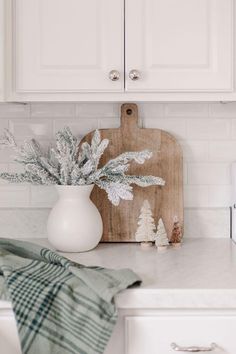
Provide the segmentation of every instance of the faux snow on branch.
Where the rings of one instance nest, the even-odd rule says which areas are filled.
[[[15,152],[15,156],[14,160],[23,165],[25,170],[23,173],[0,173],[1,178],[13,183],[20,183],[25,182],[40,185],[50,185],[54,184],[61,185],[84,185],[95,184],[106,191],[109,199],[114,205],[118,205],[121,199],[128,200],[133,200],[132,183],[142,187],[154,185],[164,186],[165,182],[161,177],[128,175],[126,174],[132,162],[143,164],[146,160],[151,158],[152,154],[149,150],[145,150],[137,152],[126,152],[111,160],[103,166],[99,168],[99,163],[102,156],[109,143],[108,139],[101,140],[100,132],[96,130],[92,138],[91,143],[85,142],[80,146],[79,141],[72,133],[68,127],[66,127],[56,134],[56,146],[48,148],[48,152],[44,152],[39,143],[34,139],[29,140],[24,142],[22,146],[18,146],[12,134],[7,129],[0,139],[0,147],[11,147]]]

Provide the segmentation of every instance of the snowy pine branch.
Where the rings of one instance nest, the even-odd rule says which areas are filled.
[[[132,200],[133,198],[132,190],[132,186],[123,183],[117,182],[103,181],[101,180],[96,183],[100,188],[105,190],[108,196],[108,198],[112,203],[112,204],[116,206],[119,205],[121,199],[128,200]]]
[[[165,181],[162,178],[153,176],[145,176],[125,175],[125,180],[130,184],[135,184],[141,187],[147,187],[153,185],[158,185],[163,186],[165,185]]]
[[[92,138],[91,143],[85,142],[80,145],[78,139],[73,135],[67,126],[56,134],[56,142],[55,147],[49,147],[45,153],[40,145],[34,138],[24,142],[22,146],[18,146],[12,134],[7,129],[0,141],[0,147],[11,147],[15,152],[15,156],[14,160],[23,165],[25,170],[23,173],[0,173],[1,178],[13,183],[20,183],[25,182],[35,184],[49,185],[53,184],[64,185],[76,185],[95,184],[100,188],[106,191],[108,198],[114,205],[118,205],[121,200],[133,200],[133,189],[131,185],[135,184],[142,187],[146,187],[152,185],[158,185],[163,186],[165,183],[161,177],[149,176],[128,175],[126,174],[132,162],[143,164],[146,160],[151,158],[152,154],[149,150],[145,150],[138,152],[126,152],[111,160],[103,166],[99,168],[100,160],[109,143],[109,139],[101,139],[100,131],[96,130]]]
[[[150,159],[152,156],[152,152],[148,150],[142,150],[144,151],[136,152],[127,152],[123,153],[117,157],[113,159],[112,159],[102,168],[105,169],[113,169],[121,165],[124,165],[129,164],[133,161],[139,164],[143,164],[144,163],[146,159]]]
[[[5,129],[4,132],[3,136],[1,137],[0,138],[0,146],[5,147],[9,147],[14,149],[17,148],[17,145],[15,141],[14,137],[9,130]]]
[[[30,183],[36,185],[41,185],[43,184],[42,181],[38,176],[27,171],[23,173],[5,173],[7,172],[0,173],[0,178],[8,181],[12,183],[20,183],[25,182]]]

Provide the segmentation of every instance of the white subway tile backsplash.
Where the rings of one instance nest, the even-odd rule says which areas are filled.
[[[0,222],[1,226],[0,231],[0,237],[17,238],[21,239],[30,238],[47,238],[47,233],[46,228],[49,209],[47,208],[18,208],[8,209],[0,209]],[[191,238],[207,237],[218,238],[229,238],[230,230],[230,217],[228,208],[215,208],[211,209],[207,208],[187,208],[185,211],[184,237]]]
[[[52,138],[53,129],[53,125],[51,120],[43,119],[32,119],[28,120],[22,119],[10,119],[9,126],[10,131],[11,131],[16,138],[19,139],[23,140],[31,138],[42,139],[48,139]]]
[[[188,162],[203,162],[208,160],[208,147],[209,143],[204,141],[180,141],[181,146],[182,148],[184,160]]]
[[[150,118],[154,118],[163,117],[164,115],[164,104],[160,103],[141,103],[143,104],[139,105],[139,114],[141,117]]]
[[[45,104],[37,103],[32,103],[31,106],[31,117],[38,118],[45,118],[43,117],[50,118],[58,118],[75,117],[75,104],[71,103],[43,103]]]
[[[165,105],[165,115],[169,117],[207,117],[208,115],[208,104],[204,103],[170,103]]]
[[[30,187],[31,191],[31,206],[34,207],[52,207],[55,203],[58,197],[57,196],[56,188],[53,186],[32,186]]]
[[[4,129],[8,129],[9,127],[9,121],[6,119],[0,118],[0,137],[3,133]]]
[[[188,181],[188,174],[187,176],[188,172],[188,168],[187,163],[184,162],[183,165],[183,179],[184,185],[187,185]]]
[[[185,222],[184,237],[195,238],[202,238],[206,237],[219,238],[229,238],[230,232],[230,214],[228,208],[223,208],[205,209],[207,208],[199,209],[193,209],[185,209]]]
[[[229,209],[231,189],[230,182],[230,165],[232,161],[236,161],[236,103],[221,104],[215,103],[155,103],[139,103],[140,126],[163,129],[174,135],[179,141],[183,150],[184,164],[184,180],[185,224],[185,236],[190,237],[229,237]],[[44,103],[20,104],[0,104],[0,136],[4,128],[9,127],[20,143],[25,139],[36,137],[45,147],[54,140],[54,133],[68,125],[75,134],[80,137],[97,128],[118,128],[120,124],[120,103],[108,103]],[[12,185],[0,179],[0,220],[1,226],[0,235],[11,237],[46,237],[46,221],[49,208],[55,203],[57,196],[54,187],[42,186]],[[0,149],[0,171],[22,172],[22,167],[12,161],[13,151],[9,149]]]
[[[211,103],[209,106],[209,112],[210,116],[219,117],[232,117],[236,118],[236,102],[229,102],[227,103]]]
[[[12,161],[14,153],[12,150],[13,149],[7,148],[1,148],[0,146],[0,163],[7,163],[11,161]]]
[[[218,186],[220,185],[215,186],[211,185],[210,187],[209,185],[209,206],[212,207],[230,207],[231,203],[231,187],[230,185],[222,186]]]
[[[209,160],[214,162],[216,161],[225,162],[229,162],[236,161],[236,141],[211,141],[213,142],[209,142]]]
[[[178,139],[185,139],[186,137],[186,123],[185,119],[177,118],[157,118],[159,119],[151,118],[144,118],[143,124],[144,128],[155,128],[164,130],[170,133],[176,137]]]
[[[92,117],[93,118],[100,118],[115,117],[119,117],[120,115],[120,104],[116,103],[78,103],[76,106],[76,115],[77,117],[88,118]]]
[[[230,184],[231,181],[230,176],[230,165],[225,163],[189,163],[188,166],[188,184],[193,185],[225,185]]]
[[[120,118],[102,118],[104,119],[99,119],[99,128],[102,129],[115,128],[119,128],[120,126]]]
[[[0,233],[0,237],[15,238],[31,238],[43,238],[47,237],[47,233],[46,228],[49,209],[40,209],[16,208],[18,209],[12,208],[14,209],[0,209],[0,226],[1,224]]]
[[[99,119],[93,118],[87,119],[89,118],[82,118],[84,119],[68,120],[55,120],[54,125],[54,132],[58,132],[56,131],[63,129],[67,125],[76,136],[82,137],[91,131],[95,130],[95,129],[99,128]]]
[[[12,208],[19,207],[25,207],[29,206],[29,188],[28,186],[18,185],[7,184],[5,185],[0,185],[0,207],[8,207]]]
[[[190,140],[215,140],[213,139],[220,140],[229,139],[231,135],[231,120],[229,119],[217,119],[219,118],[212,119],[214,118],[208,119],[199,119],[195,118],[197,119],[188,119],[186,125],[187,123],[187,138]]]
[[[188,186],[184,186],[184,204],[186,208],[191,207],[208,207],[208,186],[192,186],[186,185]]]
[[[236,139],[236,119],[232,119],[232,139]]]
[[[0,103],[0,119],[3,118],[18,118],[16,117],[26,118],[30,116],[30,104],[14,103]]]

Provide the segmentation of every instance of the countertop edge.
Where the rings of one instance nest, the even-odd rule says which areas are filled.
[[[236,289],[154,289],[147,289],[138,288],[134,289],[128,289],[119,294],[115,298],[115,303],[118,309],[143,309],[147,310],[154,309],[217,309],[236,309]],[[10,301],[6,300],[0,300],[0,311],[2,315],[5,312],[12,312],[12,306]]]

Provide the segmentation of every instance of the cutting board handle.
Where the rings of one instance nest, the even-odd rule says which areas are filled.
[[[134,129],[134,130],[138,128],[138,108],[136,104],[128,103],[124,103],[126,104],[122,104],[121,109],[121,129],[124,130],[129,129]]]

